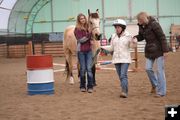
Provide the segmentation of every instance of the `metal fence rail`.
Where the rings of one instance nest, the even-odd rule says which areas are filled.
[[[43,41],[40,43],[34,43],[34,54],[50,54],[54,56],[64,56],[63,45],[63,43],[58,41],[51,42],[49,41]],[[28,55],[28,44],[16,44],[18,45],[13,44],[3,43],[4,44],[0,44],[0,57],[18,57],[26,57],[24,56]],[[180,45],[178,41],[173,37],[171,37],[167,36],[167,39],[170,51],[176,52],[175,51],[180,47],[176,45]],[[137,52],[144,52],[144,49],[146,42],[144,41],[140,42],[138,42],[137,47]],[[135,49],[131,49],[131,52],[135,52]]]

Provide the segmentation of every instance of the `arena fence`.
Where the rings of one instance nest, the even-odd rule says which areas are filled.
[[[62,42],[43,42],[41,43],[36,43],[32,45],[34,46],[32,46],[34,50],[33,49],[34,54],[49,54],[53,56],[60,56],[60,57],[64,56],[63,46]],[[0,47],[0,56],[2,57],[13,58],[17,58],[24,57],[30,53],[29,50],[29,46],[28,44],[20,45],[13,45],[1,44]]]
[[[64,56],[63,45],[62,41],[52,41],[54,42],[46,41],[42,41],[40,42],[33,42],[33,47],[32,45],[33,53],[36,54],[49,54],[53,56],[62,57]],[[29,54],[29,47],[28,42],[26,42],[22,44],[14,44],[4,43],[0,44],[0,57],[15,58],[25,57],[25,56]],[[170,50],[171,51],[176,52],[179,47],[179,41],[176,37],[172,36],[167,36],[168,43]],[[143,42],[138,42],[137,49],[138,54],[140,52],[144,52],[145,42],[146,41],[141,41]],[[137,52],[134,49],[131,49],[131,52]]]

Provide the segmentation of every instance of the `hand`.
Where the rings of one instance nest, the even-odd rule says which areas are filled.
[[[137,38],[135,37],[137,36],[133,36],[133,39]]]
[[[134,43],[137,43],[137,41],[136,37],[133,37],[131,41]]]
[[[91,33],[87,32],[86,37],[90,39],[91,37]]]
[[[94,45],[94,41],[92,40],[90,40],[91,45]]]

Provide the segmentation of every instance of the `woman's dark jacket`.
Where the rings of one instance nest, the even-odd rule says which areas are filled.
[[[139,32],[138,35],[134,36],[136,37],[138,41],[141,41],[145,39],[146,43],[145,48],[145,57],[150,59],[154,59],[159,57],[164,55],[162,54],[169,51],[169,50],[166,39],[165,34],[164,34],[162,29],[160,25],[153,17],[149,16],[148,18],[149,20],[148,24],[144,26],[138,24],[139,28]]]

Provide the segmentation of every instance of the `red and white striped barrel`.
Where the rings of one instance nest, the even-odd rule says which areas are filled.
[[[27,66],[27,75],[28,93],[29,95],[42,94],[53,94],[54,92],[54,82],[53,65],[53,59],[51,55],[29,55],[31,56],[27,56],[27,62],[26,60]]]

